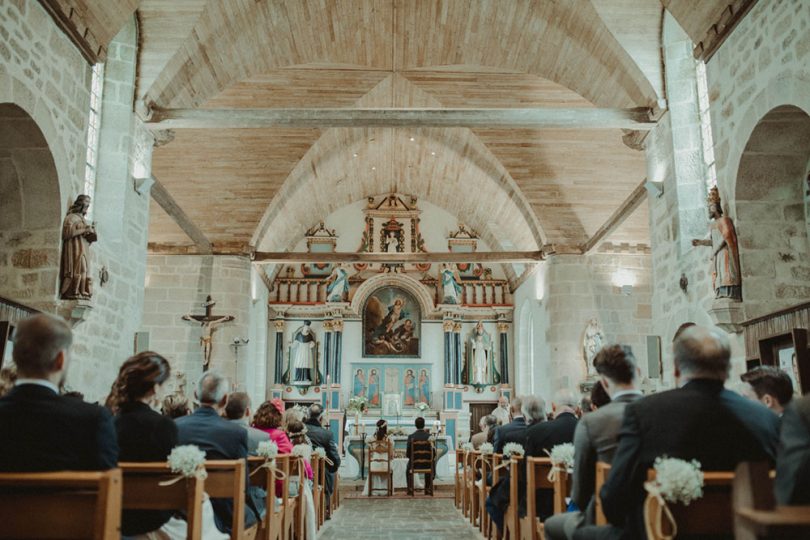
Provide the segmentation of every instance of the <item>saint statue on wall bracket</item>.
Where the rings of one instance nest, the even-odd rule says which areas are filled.
[[[462,379],[473,386],[483,386],[500,383],[501,376],[496,367],[495,359],[494,344],[490,334],[485,329],[483,323],[479,321],[474,328],[467,340],[466,353],[466,364]]]
[[[707,199],[709,216],[712,221],[709,231],[709,237],[705,239],[692,239],[692,246],[707,246],[712,248],[712,285],[715,292],[715,298],[725,298],[737,301],[742,301],[741,277],[738,245],[735,227],[731,218],[723,215],[718,187],[714,186],[710,189]]]
[[[312,330],[310,321],[304,321],[304,325],[300,327],[294,332],[288,353],[289,359],[288,368],[283,377],[284,382],[291,385],[308,387],[321,384],[322,376],[318,368],[318,343]]]

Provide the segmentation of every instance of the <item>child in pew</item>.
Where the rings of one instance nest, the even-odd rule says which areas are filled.
[[[173,447],[177,445],[177,427],[173,421],[151,409],[161,402],[163,391],[163,385],[170,375],[170,366],[165,358],[154,352],[146,351],[132,357],[123,363],[107,400],[107,405],[115,415],[114,419],[120,452],[119,462],[157,462],[166,460]],[[156,510],[123,510],[121,524],[122,538],[142,540],[182,540],[186,538],[187,525],[185,520],[175,516],[175,512]],[[202,510],[202,540],[225,540],[229,537],[215,527],[213,509],[209,500],[205,497]]]
[[[296,496],[302,489],[304,500],[304,521],[305,529],[304,534],[297,535],[304,540],[315,540],[317,529],[317,517],[315,511],[313,493],[313,472],[311,465],[312,444],[306,434],[306,426],[298,419],[288,419],[286,429],[293,446],[292,454],[302,456],[305,472],[305,477],[303,485],[298,486],[297,477],[290,479],[290,497]]]

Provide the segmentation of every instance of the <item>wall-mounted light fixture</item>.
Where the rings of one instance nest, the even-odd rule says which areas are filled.
[[[618,269],[613,276],[613,284],[620,289],[623,295],[630,295],[636,282],[636,277],[633,273],[626,269]]]

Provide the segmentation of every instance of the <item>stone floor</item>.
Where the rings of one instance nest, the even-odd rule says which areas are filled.
[[[376,499],[344,499],[340,508],[330,521],[326,522],[318,536],[318,540],[329,540],[394,539],[398,540],[419,539],[459,539],[480,540],[484,537],[465,520],[463,516],[454,506],[453,498],[435,498],[395,499],[380,498]]]

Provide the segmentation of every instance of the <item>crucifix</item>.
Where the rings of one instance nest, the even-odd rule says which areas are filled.
[[[232,315],[214,316],[212,313],[213,306],[217,303],[212,301],[212,297],[208,295],[204,304],[205,310],[205,315],[193,315],[189,314],[182,316],[182,320],[199,322],[203,330],[203,334],[200,339],[201,344],[204,356],[203,371],[207,371],[209,365],[212,349],[212,335],[216,326],[223,323],[232,321],[236,318]]]

